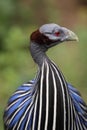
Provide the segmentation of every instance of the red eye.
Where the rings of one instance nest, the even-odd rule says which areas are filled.
[[[55,32],[55,36],[59,36],[60,34],[60,32]]]

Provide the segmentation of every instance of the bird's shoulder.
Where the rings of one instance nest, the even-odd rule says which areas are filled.
[[[23,84],[24,85],[19,86],[18,88],[9,99],[8,102],[7,106],[5,110],[4,115],[5,127],[9,129],[13,129],[13,128],[19,126],[20,128],[19,121],[21,122],[21,120],[23,117],[24,115],[25,117],[24,123],[23,125],[26,124],[26,120],[28,120],[27,113],[28,115],[30,111],[33,111],[32,106],[33,108],[34,100],[35,91],[34,89],[35,87],[33,86],[35,82],[36,81],[32,80],[28,82]],[[32,113],[29,117],[29,120],[31,120]],[[28,128],[29,130],[29,125]],[[26,114],[25,112],[26,110]],[[15,125],[16,122],[16,126]],[[22,125],[20,126],[22,127]],[[29,124],[30,126],[30,123]]]
[[[87,129],[87,106],[83,99],[82,98],[82,97],[78,90],[75,88],[70,84],[68,84],[68,88],[71,99],[76,112],[77,112],[77,114],[80,120],[85,126]]]
[[[9,99],[8,103],[13,102],[15,100],[20,99],[21,100],[25,98],[26,97],[31,97],[33,95],[34,91],[34,87],[33,87],[35,83],[35,80],[31,80],[27,82],[18,87],[17,89],[12,95]]]

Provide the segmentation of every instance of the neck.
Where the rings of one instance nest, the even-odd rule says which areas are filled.
[[[45,53],[47,49],[48,48],[46,48],[42,46],[37,43],[33,42],[31,42],[30,47],[30,51],[34,61],[40,66],[42,66],[42,65],[44,61],[44,60],[48,59],[47,55]]]

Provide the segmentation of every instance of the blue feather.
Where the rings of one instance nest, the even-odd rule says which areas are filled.
[[[30,111],[33,105],[33,101],[32,101],[33,99],[32,98],[35,92],[34,87],[32,87],[32,86],[34,82],[35,81],[31,81],[27,83],[22,85],[23,86],[20,86],[10,98],[8,102],[8,104],[7,109],[6,109],[4,114],[4,118],[6,118],[5,120],[7,124],[7,126],[6,127],[10,129],[14,129],[13,128],[17,122],[18,124],[19,122],[24,115],[25,115],[25,118],[24,117],[23,121],[20,126],[20,130],[23,130],[25,128],[26,122],[27,122],[29,117]],[[27,130],[30,129],[32,120],[33,110],[33,108],[31,114],[27,128]],[[25,113],[27,109],[27,113],[25,114]]]
[[[78,89],[76,89],[70,84],[68,84],[68,88],[71,99],[72,99],[72,103],[74,104],[75,110],[76,110],[81,123],[83,123],[86,127],[87,129],[87,107],[81,96],[81,94],[76,90]],[[78,122],[78,119],[75,120]]]

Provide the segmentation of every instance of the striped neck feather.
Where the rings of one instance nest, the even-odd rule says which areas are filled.
[[[44,61],[41,68],[39,75],[40,75],[39,77],[38,86],[39,92],[38,90],[39,94],[38,93],[39,97],[39,110],[38,125],[38,129],[42,129],[43,130],[43,126],[45,126],[45,129],[49,129],[51,130],[51,129],[55,130],[57,129],[61,129],[65,130],[65,127],[64,129],[66,122],[66,108],[65,104],[66,94],[65,96],[66,83],[63,77],[63,76],[59,70],[54,63],[49,60],[44,60]],[[41,124],[42,122],[42,126]]]

